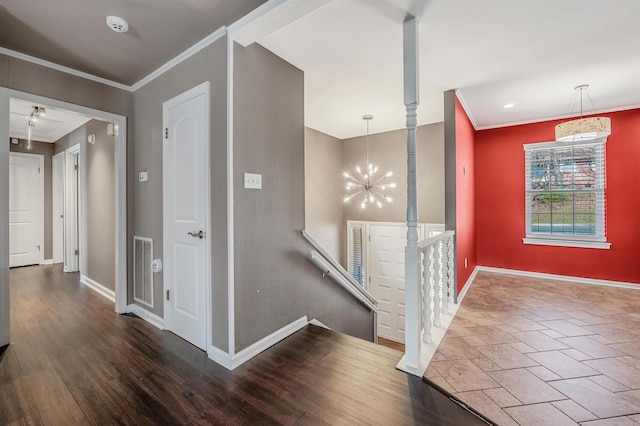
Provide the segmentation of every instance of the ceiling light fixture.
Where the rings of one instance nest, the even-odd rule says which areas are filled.
[[[504,107],[506,109],[510,109],[514,107],[516,105],[513,103],[507,103],[509,104],[505,104]]]
[[[392,202],[392,198],[383,193],[388,189],[396,187],[395,183],[382,183],[388,178],[392,176],[394,172],[389,172],[383,175],[377,175],[378,167],[369,162],[369,122],[373,119],[373,115],[365,115],[361,118],[366,121],[366,172],[365,174],[359,166],[355,167],[358,174],[357,178],[344,171],[343,176],[348,180],[345,189],[353,192],[344,198],[345,203],[362,194],[363,197],[360,206],[363,210],[368,204],[376,204],[380,209],[383,205],[383,201]]]
[[[30,115],[26,117],[28,126],[28,130],[27,149],[31,149],[31,128],[36,126],[38,119],[46,115],[46,108],[38,106],[32,106],[32,111]]]
[[[128,31],[129,26],[126,20],[117,16],[106,16],[106,22],[109,28],[118,33],[123,33]]]
[[[584,94],[586,94],[591,104],[593,110],[595,110],[595,106],[588,92],[589,85],[585,84],[574,87],[575,92],[574,96],[567,110],[574,110],[579,96],[580,110],[580,118],[574,120],[562,122],[555,127],[556,141],[571,141],[586,140],[608,136],[611,132],[611,120],[607,117],[596,117],[582,118],[583,112]]]

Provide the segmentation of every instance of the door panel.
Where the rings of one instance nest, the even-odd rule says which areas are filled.
[[[369,225],[370,243],[369,254],[370,276],[370,290],[378,302],[378,336],[400,342],[404,342],[405,327],[404,318],[405,301],[404,290],[404,249],[406,245],[406,227],[389,225]]]
[[[168,136],[165,140],[164,155],[163,159],[164,165],[165,231],[165,244],[168,249],[165,255],[165,286],[169,293],[169,300],[165,305],[165,327],[201,349],[206,349],[207,323],[207,296],[208,274],[206,258],[206,227],[207,173],[206,144],[208,144],[208,92],[193,93],[190,91],[165,103],[164,107],[165,121]]]
[[[43,177],[42,173],[43,163],[43,157],[38,155],[22,155],[10,154],[10,188],[9,225],[10,267],[38,264],[43,260],[42,252],[43,248]]]

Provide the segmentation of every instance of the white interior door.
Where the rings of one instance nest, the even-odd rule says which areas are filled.
[[[204,350],[207,345],[208,292],[209,272],[207,258],[208,248],[207,243],[208,177],[209,85],[205,83],[163,104],[165,134],[163,154],[164,246],[165,270],[164,274],[165,296],[165,328]]]
[[[405,316],[404,249],[406,245],[406,226],[383,225],[370,224],[368,228],[370,237],[369,248],[369,290],[378,302],[378,336],[398,342],[404,342],[405,330]]]
[[[64,259],[64,154],[62,152],[52,157],[52,246],[52,257],[53,263],[62,263]]]
[[[44,159],[42,155],[10,153],[10,187],[9,192],[10,200],[9,205],[10,267],[38,264],[43,262],[44,224]]]

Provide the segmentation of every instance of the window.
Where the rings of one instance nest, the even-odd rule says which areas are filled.
[[[601,248],[609,248],[610,244],[606,242],[605,209],[605,137],[588,141],[570,142],[554,142],[530,144],[524,145],[525,152],[526,218],[526,236],[523,241],[528,244],[538,244]]]
[[[364,228],[365,228],[364,223],[348,221],[348,270],[360,286],[365,286],[365,271]]]

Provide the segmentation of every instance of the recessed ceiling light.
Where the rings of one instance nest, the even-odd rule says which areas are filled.
[[[128,25],[127,21],[124,20],[124,19],[117,16],[107,16],[106,18],[106,22],[109,27],[114,31],[119,33],[123,33],[127,31],[129,26]]]
[[[504,107],[505,109],[509,109],[514,107],[516,105],[513,103],[507,103],[509,104],[505,104]]]

